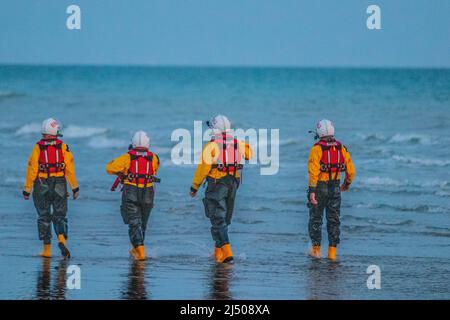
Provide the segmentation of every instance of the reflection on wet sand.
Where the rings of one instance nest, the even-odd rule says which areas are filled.
[[[36,290],[36,299],[43,300],[64,300],[66,291],[66,279],[67,261],[61,260],[55,268],[54,278],[55,277],[54,283],[52,288],[51,283],[52,274],[51,269],[51,259],[46,258],[42,258],[42,264],[41,269],[38,274]]]
[[[148,295],[145,284],[145,279],[146,261],[132,261],[130,265],[130,269],[128,275],[128,279],[125,290],[123,292],[122,298],[130,300],[144,300],[148,299]]]
[[[214,263],[211,269],[211,279],[210,294],[209,299],[220,300],[225,300],[232,299],[232,295],[230,291],[230,281],[233,276],[233,264],[224,263],[220,264]]]
[[[343,294],[343,289],[340,283],[342,268],[339,262],[332,262],[322,259],[311,259],[310,263],[307,270],[307,299],[317,300],[332,299],[340,299]]]

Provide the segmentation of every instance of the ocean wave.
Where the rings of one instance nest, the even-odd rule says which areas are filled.
[[[450,197],[450,192],[443,191],[439,190],[440,191],[436,191],[435,194],[436,195],[442,197]]]
[[[392,231],[381,229],[383,228],[378,228],[372,225],[363,226],[361,225],[344,225],[343,224],[342,229],[345,233],[354,234],[359,234],[364,233],[362,234],[371,233],[383,233],[392,232]]]
[[[104,134],[109,130],[105,128],[91,127],[83,127],[71,125],[64,129],[63,131],[64,137],[73,138],[85,138],[98,135]]]
[[[295,139],[285,139],[287,140],[282,140],[279,142],[279,146],[286,146],[295,145],[299,144],[299,140]]]
[[[108,138],[104,136],[98,136],[90,139],[87,145],[92,148],[98,148],[102,149],[113,148],[127,148],[128,144],[128,141],[119,139]]]
[[[423,158],[408,157],[395,155],[392,158],[397,161],[408,164],[418,165],[425,166],[439,166],[441,167],[450,165],[450,160],[429,159]]]
[[[429,137],[421,134],[414,134],[416,133],[408,134],[401,134],[397,133],[389,139],[390,144],[391,143],[400,143],[421,144],[430,144],[432,141]]]
[[[39,133],[41,132],[41,124],[37,123],[30,123],[24,125],[18,129],[16,130],[15,135],[19,136],[22,135],[27,135]]]
[[[387,139],[384,135],[377,133],[373,133],[371,134],[357,134],[357,136],[363,140],[368,142],[372,141],[382,142],[387,140]]]
[[[376,219],[369,217],[361,217],[350,215],[344,215],[342,220],[347,221],[345,220],[363,221],[371,224],[389,226],[400,226],[413,225],[414,221],[409,219],[407,220],[401,220],[396,222],[380,220],[381,219]]]
[[[362,185],[373,186],[379,186],[384,187],[388,186],[393,187],[416,187],[420,188],[424,187],[439,188],[446,188],[450,187],[450,182],[445,180],[440,180],[420,181],[398,180],[393,179],[388,177],[381,177],[376,176],[360,180]]]
[[[0,91],[0,101],[1,99],[5,99],[12,98],[21,97],[25,96],[25,94],[17,92],[11,91]]]
[[[370,133],[368,134],[357,134],[358,137],[364,141],[369,142],[373,142],[395,144],[401,143],[414,144],[418,144],[427,145],[435,143],[433,139],[428,136],[422,134],[414,133],[397,133],[391,136],[387,136],[383,134],[379,133]]]
[[[431,213],[450,213],[450,208],[438,206],[430,205],[426,205],[422,204],[409,206],[407,205],[395,205],[379,203],[370,203],[366,204],[357,204],[355,208],[366,209],[388,209],[396,211],[405,212]]]
[[[427,236],[440,237],[445,237],[450,238],[450,234],[449,232],[445,232],[427,231],[422,231],[424,232],[419,232],[419,234]]]
[[[394,186],[398,187],[399,186],[403,186],[408,185],[404,183],[404,182],[390,178],[386,177],[372,177],[365,179],[361,180],[362,185],[379,186]]]
[[[64,137],[71,138],[85,138],[97,135],[105,134],[109,130],[105,128],[91,127],[85,127],[70,125],[66,127],[68,128],[63,128],[62,134],[63,132]],[[15,135],[19,136],[24,135],[39,134],[41,131],[41,123],[29,123],[22,126],[16,130]]]

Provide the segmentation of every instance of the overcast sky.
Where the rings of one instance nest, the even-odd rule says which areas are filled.
[[[30,0],[5,0],[0,3],[0,63],[67,64],[128,64],[175,65],[340,66],[450,67],[450,0],[210,0]],[[75,3],[81,7],[81,30],[70,30],[66,28],[67,6]],[[372,3],[381,7],[381,30],[368,30],[366,26],[367,8]]]

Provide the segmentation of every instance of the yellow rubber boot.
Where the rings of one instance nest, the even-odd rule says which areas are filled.
[[[333,261],[336,260],[336,247],[330,247],[332,246],[328,247],[328,259]]]
[[[215,247],[214,253],[215,259],[217,263],[221,263],[223,261],[223,257],[222,248]]]
[[[44,244],[43,247],[43,251],[38,255],[42,256],[40,257],[51,258],[51,244]]]
[[[234,259],[230,244],[225,244],[225,245],[221,247],[222,253],[222,261],[220,261],[224,263],[232,261]]]
[[[134,247],[130,250],[130,254],[134,257],[133,258],[138,261],[142,261],[145,260],[145,247],[143,246],[136,246],[138,247]]]
[[[313,246],[310,248],[309,255],[314,258],[320,259],[321,257],[321,247],[316,245],[317,246]]]
[[[65,238],[64,235],[60,234],[59,236],[58,234],[58,245],[60,249],[61,253],[61,254],[65,259],[69,259],[71,257],[70,252],[67,247],[67,243]]]

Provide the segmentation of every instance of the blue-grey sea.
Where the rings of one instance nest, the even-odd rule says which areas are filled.
[[[0,299],[406,299],[450,299],[450,69],[348,69],[141,67],[36,66],[0,66]],[[196,165],[175,165],[171,160],[171,133],[178,128],[193,130],[193,120],[205,120],[218,113],[226,114],[237,128],[280,129],[280,161],[278,174],[269,176],[260,175],[260,165],[246,165],[243,185],[239,188],[230,236],[236,258],[234,265],[216,265],[212,257],[213,244],[201,201],[202,194],[194,200],[187,196]],[[40,135],[40,122],[51,115],[63,123],[64,140],[73,152],[81,193],[79,200],[69,200],[69,244],[73,257],[68,263],[61,260],[56,245],[50,262],[36,256],[42,247],[37,237],[36,214],[32,201],[24,201],[21,195],[28,155]],[[346,145],[352,156],[357,172],[350,191],[342,195],[342,235],[336,264],[323,259],[314,262],[306,255],[309,245],[306,199],[308,151],[315,140],[308,132],[322,117],[334,121],[337,137]],[[144,264],[133,263],[128,254],[128,233],[119,213],[120,193],[109,190],[114,178],[105,174],[105,164],[127,150],[132,133],[140,128],[149,132],[153,149],[161,159],[160,178],[146,240],[148,259]],[[67,267],[72,264],[79,265],[81,272],[81,289],[67,289],[65,281]],[[375,264],[381,269],[381,289],[368,290],[366,268]],[[324,223],[324,248],[327,243]]]

